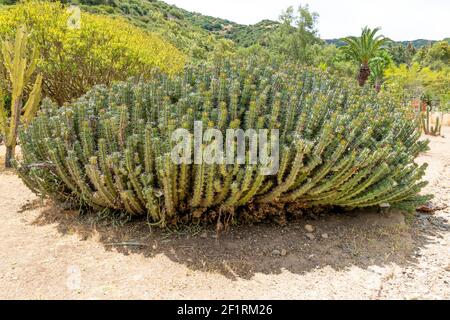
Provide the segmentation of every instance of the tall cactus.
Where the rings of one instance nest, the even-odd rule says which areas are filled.
[[[426,111],[422,113],[421,117],[423,130],[426,135],[439,136],[441,135],[441,125],[440,118],[437,114],[435,121],[435,126],[431,125],[431,107],[427,105],[426,107]]]
[[[25,90],[33,75],[36,69],[38,58],[38,53],[36,49],[33,49],[28,62],[27,48],[28,36],[24,28],[18,28],[16,34],[14,43],[7,41],[2,42],[2,53],[5,67],[8,73],[11,86],[11,113],[9,121],[7,118],[3,108],[0,114],[0,124],[6,140],[6,150],[5,167],[12,167],[11,161],[14,157],[17,140],[18,129],[22,120],[26,125],[31,121],[35,114],[39,105],[41,97],[42,75],[37,76],[25,106],[23,106],[23,98]]]

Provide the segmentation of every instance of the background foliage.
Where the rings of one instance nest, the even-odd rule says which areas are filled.
[[[43,77],[43,87],[45,94],[61,104],[81,95],[91,88],[94,84],[109,84],[116,80],[124,80],[131,76],[147,76],[151,69],[156,67],[169,74],[174,74],[182,69],[185,62],[185,57],[179,50],[158,36],[135,27],[120,18],[112,18],[85,13],[81,14],[81,28],[68,28],[70,14],[65,7],[58,3],[42,2],[28,2],[0,10],[0,38],[6,39],[12,37],[19,26],[25,26],[30,32],[30,40],[40,53],[38,68]]]

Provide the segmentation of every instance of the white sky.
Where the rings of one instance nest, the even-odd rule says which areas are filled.
[[[394,40],[412,40],[421,38],[433,40],[440,40],[450,36],[450,0],[162,0],[170,4],[174,4],[181,8],[212,16],[223,18],[243,24],[253,24],[265,19],[277,20],[281,11],[291,5],[295,7],[301,4],[309,4],[311,10],[320,14],[318,26],[321,38],[338,38],[349,35],[357,35],[363,26],[375,27],[380,26],[384,35]]]

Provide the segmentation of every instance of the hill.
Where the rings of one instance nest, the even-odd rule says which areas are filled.
[[[406,47],[410,44],[412,44],[416,49],[421,48],[425,46],[429,46],[439,41],[434,40],[420,39],[419,39],[415,39],[417,40],[407,41],[391,41],[395,44],[400,44]],[[326,39],[325,42],[329,44],[332,44],[338,47],[345,45],[345,44],[342,40],[338,39]],[[448,41],[450,44],[450,38],[446,38],[442,40],[444,41]]]
[[[264,20],[253,25],[247,25],[239,24],[229,20],[205,15],[185,10],[158,0],[62,0],[62,2],[80,5],[83,10],[94,13],[124,17],[135,25],[160,34],[169,41],[192,56],[202,57],[216,45],[219,39],[226,39],[231,40],[239,46],[248,47],[254,44],[266,45],[269,35],[278,28],[279,22],[268,20]],[[395,42],[407,46],[410,42],[417,48],[431,44],[437,41],[422,39],[410,41],[401,41]],[[338,47],[344,45],[340,39],[326,39],[326,43],[335,45]],[[13,4],[19,0],[0,0],[0,4]],[[450,41],[450,37],[444,40]]]

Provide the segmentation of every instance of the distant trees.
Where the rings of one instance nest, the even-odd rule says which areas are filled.
[[[310,63],[313,58],[312,46],[321,42],[318,36],[317,28],[318,14],[314,12],[310,12],[308,5],[303,6],[299,6],[296,11],[292,6],[282,13],[280,17],[281,24],[273,34],[269,45],[272,47],[282,55],[287,56],[300,63]]]
[[[445,68],[450,66],[450,44],[446,41],[435,42],[432,46],[421,48],[417,54],[414,58],[414,61],[425,67],[429,67],[435,70],[441,70]]]
[[[371,71],[369,63],[371,59],[375,58],[378,54],[383,45],[387,42],[387,39],[382,36],[377,34],[380,28],[371,29],[367,27],[363,28],[363,29],[360,37],[351,36],[342,39],[347,45],[341,48],[355,61],[359,64],[358,81],[360,86],[364,86],[370,75]]]
[[[402,44],[394,43],[393,41],[393,43],[389,45],[387,49],[393,60],[397,65],[404,64],[411,65],[412,61],[414,57],[417,52],[417,50],[412,43],[410,43],[406,46]]]
[[[439,105],[441,111],[450,111],[450,95],[449,91],[450,85],[450,68],[448,67],[441,70],[433,70],[428,67],[421,67],[419,63],[415,62],[410,66],[403,64],[399,66],[392,66],[385,71],[386,85],[386,90],[406,100],[419,99],[425,102],[429,105],[433,103]]]
[[[438,106],[441,111],[450,111],[450,46],[448,41],[441,41],[428,46],[425,46],[416,51],[408,62],[397,63],[387,68],[384,73],[386,90],[395,95],[407,101],[412,99],[419,100],[428,105]],[[414,52],[411,47],[406,47],[410,53]],[[397,62],[395,56],[393,61]]]

